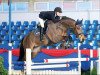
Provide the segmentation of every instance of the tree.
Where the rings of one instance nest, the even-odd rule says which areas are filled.
[[[4,61],[3,57],[0,57],[0,75],[8,75],[8,71],[4,68],[4,64],[3,66]]]

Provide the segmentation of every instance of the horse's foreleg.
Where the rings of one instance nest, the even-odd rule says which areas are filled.
[[[62,49],[66,49],[66,41],[63,41],[61,45],[60,45]]]
[[[38,53],[39,53],[41,49],[40,45],[39,47],[37,47],[33,49],[31,54],[31,58],[35,58]]]

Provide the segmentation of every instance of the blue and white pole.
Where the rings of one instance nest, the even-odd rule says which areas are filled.
[[[11,39],[11,4],[12,0],[9,0],[9,46],[12,46]]]
[[[9,0],[9,46],[12,46],[11,39],[11,0]],[[9,75],[11,75],[12,69],[12,64],[11,66],[12,62],[12,52],[13,51],[9,50],[9,55],[8,53],[9,61]]]

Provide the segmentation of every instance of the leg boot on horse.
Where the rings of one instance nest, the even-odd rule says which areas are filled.
[[[63,40],[62,44],[60,45],[62,49],[63,47],[63,49],[74,48],[70,46],[74,46],[73,45],[72,37],[71,36],[67,36],[68,39]],[[66,38],[66,37],[65,36],[65,38]]]

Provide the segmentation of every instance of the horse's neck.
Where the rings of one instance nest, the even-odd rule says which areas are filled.
[[[74,33],[74,35],[75,33],[78,38],[78,35],[81,31],[79,33],[79,29],[77,32],[76,25],[76,21],[70,18],[66,18],[68,19],[63,19],[59,22],[68,29],[72,29]]]

